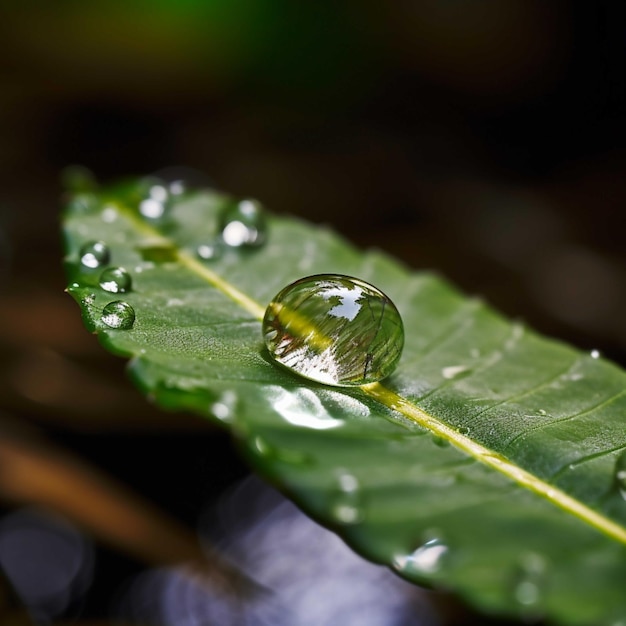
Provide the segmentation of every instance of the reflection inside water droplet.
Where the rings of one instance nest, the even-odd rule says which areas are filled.
[[[103,323],[111,328],[126,330],[131,329],[135,321],[135,312],[131,305],[123,301],[113,301],[106,305],[102,311],[101,319]]]
[[[90,269],[95,269],[103,266],[109,263],[110,257],[110,252],[108,246],[103,241],[89,241],[80,248],[79,255],[80,261],[83,267]]]
[[[404,331],[400,315],[390,299],[376,288],[361,280],[339,275],[316,275],[299,280],[280,291],[267,308],[263,322],[264,339],[270,355],[279,363],[305,377],[321,383],[340,386],[360,385],[381,380],[393,372],[400,358],[404,342]]]
[[[254,200],[243,200],[238,203],[229,205],[224,208],[220,217],[220,227],[222,239],[226,245],[233,247],[254,247],[262,245],[265,241],[267,228],[264,212],[260,204]]]
[[[123,268],[117,267],[115,268],[109,268],[103,271],[99,280],[100,287],[104,290],[111,293],[123,293],[131,290],[132,282],[130,274]]]

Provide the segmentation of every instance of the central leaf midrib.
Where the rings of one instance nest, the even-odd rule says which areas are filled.
[[[513,463],[507,458],[480,444],[434,416],[427,413],[410,401],[379,383],[372,383],[358,387],[362,392],[387,408],[395,411],[439,437],[451,443],[455,447],[491,469],[507,477],[520,486],[542,497],[561,509],[600,531],[616,541],[626,544],[626,529],[578,500]],[[189,270],[205,280],[250,313],[260,322],[264,318],[265,309],[252,298],[225,280],[186,251],[179,248],[177,244],[142,219],[131,209],[124,205],[119,204],[117,208],[138,232],[149,238],[153,238],[174,249],[179,262]]]

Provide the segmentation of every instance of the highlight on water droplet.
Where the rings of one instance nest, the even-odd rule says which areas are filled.
[[[132,284],[132,279],[130,274],[122,267],[112,267],[104,270],[100,276],[99,283],[100,287],[104,290],[111,293],[124,293],[130,291]]]
[[[170,193],[168,187],[160,181],[148,179],[142,183],[146,187],[145,196],[139,203],[139,211],[142,216],[150,220],[159,220],[164,216],[170,205]]]
[[[215,260],[221,257],[223,253],[223,248],[219,240],[214,242],[199,244],[196,250],[197,256],[203,260]]]
[[[599,350],[595,349],[592,349],[590,353],[591,358],[595,359],[599,359],[601,357],[601,353]]]
[[[99,241],[89,241],[80,248],[79,254],[80,262],[85,268],[94,269],[101,267],[108,264],[110,259],[110,251],[106,243]]]
[[[623,499],[626,500],[626,451],[621,453],[616,462],[615,467],[615,482],[618,490]]]
[[[135,311],[131,305],[124,301],[118,300],[109,303],[103,308],[101,318],[102,322],[111,328],[125,330],[131,329],[135,321]]]
[[[466,375],[471,372],[470,368],[464,365],[455,365],[442,368],[442,376],[448,380],[460,377],[463,375]]]
[[[357,386],[382,380],[394,371],[400,358],[404,343],[404,331],[401,317],[392,301],[377,288],[359,279],[341,275],[326,274],[307,277],[290,284],[277,294],[267,308],[262,325],[265,343],[270,354],[277,362],[298,374],[314,381],[334,386]]]
[[[449,551],[448,547],[441,539],[435,538],[426,542],[411,554],[407,555],[398,555],[393,558],[392,565],[398,572],[410,575],[430,575],[440,570],[445,556]]]
[[[220,218],[220,227],[222,239],[226,245],[237,248],[242,247],[254,247],[262,245],[265,241],[267,228],[265,215],[262,206],[255,200],[246,199],[234,204],[227,205],[222,211]]]
[[[347,472],[341,472],[338,477],[337,486],[334,490],[331,496],[331,514],[336,521],[341,524],[348,525],[355,524],[362,521],[364,515],[362,497],[358,479],[353,475]]]

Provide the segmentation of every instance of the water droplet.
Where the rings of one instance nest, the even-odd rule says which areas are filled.
[[[101,216],[102,220],[106,223],[113,223],[118,217],[118,213],[116,208],[109,206],[103,209]]]
[[[211,243],[207,243],[199,245],[196,250],[198,257],[204,260],[213,260],[217,259],[221,257],[223,253],[223,249],[219,242],[215,242]]]
[[[471,370],[467,366],[461,365],[454,366],[449,366],[442,369],[442,376],[447,379],[453,379],[459,377],[464,374],[467,375]]]
[[[344,472],[338,476],[338,485],[332,497],[331,510],[331,514],[336,521],[342,524],[348,525],[357,523],[363,519],[362,499],[359,484],[357,478],[351,474]]]
[[[156,183],[148,186],[146,197],[139,203],[139,211],[142,216],[150,220],[159,220],[164,216],[170,205],[170,192],[164,184]]]
[[[470,432],[470,428],[466,426],[462,426],[458,428],[458,432],[462,435],[468,435]]]
[[[101,288],[106,291],[112,293],[124,293],[130,290],[132,286],[132,281],[131,276],[124,268],[118,267],[105,269],[100,276],[99,283]]]
[[[542,409],[540,409],[536,412],[540,415],[543,416],[547,415],[547,414],[546,410]]]
[[[540,555],[533,553],[527,553],[522,559],[513,576],[513,596],[516,602],[526,608],[536,607],[542,601],[542,589],[544,588],[546,563]]]
[[[622,497],[622,498],[626,500],[626,452],[622,452],[618,458],[615,465],[615,478],[617,487]]]
[[[132,328],[135,320],[135,312],[131,305],[123,301],[113,301],[106,305],[102,311],[101,319],[103,323],[111,328],[126,330]]]
[[[209,409],[213,416],[219,420],[226,423],[231,423],[237,401],[237,395],[232,391],[226,391],[220,395],[218,400],[211,405]]]
[[[601,354],[599,350],[595,349],[590,352],[590,354],[591,358],[595,359],[599,359],[601,356]]]
[[[94,269],[108,264],[110,259],[110,252],[108,246],[103,241],[89,241],[82,246],[79,252],[80,261],[83,266],[90,269]]]
[[[359,279],[338,275],[316,275],[295,281],[277,294],[266,310],[263,322],[263,331],[265,342],[271,356],[279,363],[299,374],[314,381],[337,386],[354,386],[375,382],[387,377],[394,371],[400,358],[404,342],[404,332],[401,318],[396,308],[389,298],[375,287]]]
[[[221,232],[224,243],[232,247],[253,247],[262,245],[265,241],[266,235],[266,221],[262,206],[255,200],[243,200],[239,203],[227,205],[220,216]]]
[[[425,543],[410,555],[401,555],[394,557],[392,564],[395,569],[404,574],[432,574],[440,570],[444,556],[448,553],[449,549],[440,539],[432,539]]]

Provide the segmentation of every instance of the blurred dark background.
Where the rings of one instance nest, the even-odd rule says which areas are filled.
[[[193,529],[200,514],[227,486],[247,473],[224,435],[195,417],[156,411],[125,380],[122,362],[106,354],[83,328],[77,308],[64,293],[59,226],[60,174],[69,164],[84,164],[102,181],[178,166],[192,168],[190,176],[236,195],[258,198],[271,209],[328,224],[358,245],[381,247],[415,268],[434,268],[469,293],[480,294],[509,316],[520,318],[541,331],[626,363],[624,207],[626,200],[626,5],[619,0],[585,3],[532,0],[421,0],[302,3],[246,0],[61,1],[34,1],[3,6],[0,35],[0,499],[5,521],[32,504],[56,510],[96,547],[90,583],[58,609],[41,609],[40,614],[59,620],[107,619],[123,583],[148,563],[162,565],[195,555]],[[153,542],[116,536],[113,518],[127,507],[133,512],[128,525],[146,523],[156,533],[180,533],[180,549],[152,551]],[[468,614],[458,607],[441,618],[446,624],[470,622]],[[97,500],[92,506],[67,495],[83,489]],[[0,567],[12,569],[3,552],[0,522]],[[4,605],[19,615],[19,602],[7,599]]]

